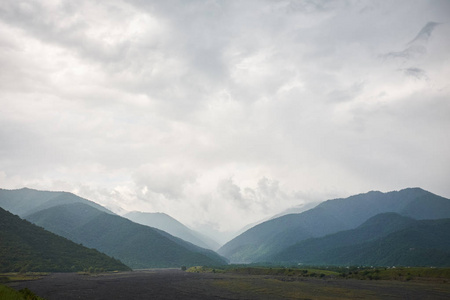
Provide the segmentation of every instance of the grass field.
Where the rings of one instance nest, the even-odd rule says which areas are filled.
[[[394,280],[399,281],[422,280],[428,281],[433,280],[441,281],[445,282],[450,281],[450,268],[407,267],[378,268],[368,267],[337,267],[333,266],[327,267],[308,266],[298,267],[273,267],[245,266],[239,265],[235,266],[231,265],[224,267],[205,267],[201,266],[188,268],[187,272],[202,273],[223,273],[249,275],[264,275],[277,276],[300,277],[329,278],[340,278],[366,280]]]
[[[47,275],[50,273],[40,272],[31,272],[23,273],[15,272],[11,272],[9,273],[0,273],[0,283],[5,283],[13,281],[21,281],[34,280],[42,278],[42,277]]]
[[[274,267],[238,266],[228,266],[224,268],[196,267],[189,268],[186,272],[201,273],[213,273],[226,274],[230,276],[213,282],[215,287],[244,297],[265,299],[276,298],[305,299],[347,299],[356,298],[373,299],[394,298],[402,295],[410,299],[418,299],[422,297],[436,299],[444,299],[450,295],[450,268],[416,268],[398,267],[394,268],[332,267]]]

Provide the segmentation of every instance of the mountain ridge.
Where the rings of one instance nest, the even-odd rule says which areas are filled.
[[[385,212],[396,212],[417,219],[450,217],[450,200],[419,188],[408,188],[403,190],[384,193],[376,191],[355,195],[345,198],[341,198],[324,201],[315,207],[299,214],[291,214],[267,221],[252,228],[230,241],[219,249],[218,253],[226,257],[235,263],[244,263],[255,262],[281,251],[285,248],[308,238],[319,237],[345,230],[356,228],[372,216]]]
[[[174,267],[200,265],[214,265],[227,264],[226,260],[214,252],[194,245],[173,236],[163,231],[133,222],[125,218],[99,211],[83,203],[72,203],[52,207],[27,216],[28,220],[53,232],[82,244],[99,250],[107,254],[121,259],[124,263],[133,268]]]
[[[51,272],[70,272],[81,271],[91,268],[102,269],[107,271],[118,270],[125,271],[131,269],[121,262],[106,255],[94,249],[89,249],[70,240],[45,230],[7,211],[0,207],[0,272],[24,272],[28,271]]]
[[[317,261],[307,260],[310,257],[320,257],[329,255],[340,248],[369,242],[386,236],[392,233],[404,229],[418,221],[411,218],[402,216],[396,213],[382,213],[372,217],[356,228],[337,232],[323,237],[311,238],[304,240],[286,248],[273,256],[268,260],[283,261],[303,260],[307,259],[306,263],[317,263],[320,259],[315,258]]]
[[[60,191],[42,191],[24,187],[20,189],[15,189],[9,190],[0,188],[0,206],[9,211],[22,217],[24,217],[35,212],[54,206],[61,204],[79,202],[87,204],[101,211],[113,214],[113,212],[94,202],[78,196],[72,193]]]

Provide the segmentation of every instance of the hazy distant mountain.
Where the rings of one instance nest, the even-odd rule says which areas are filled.
[[[428,220],[416,220],[393,213],[388,213],[375,216],[355,229],[336,233],[320,238],[314,238],[303,241],[289,247],[269,259],[278,262],[291,262],[308,264],[337,265],[365,265],[388,266],[398,265],[413,266],[450,266],[450,219]]]
[[[0,207],[0,272],[36,271],[51,272],[70,272],[81,271],[90,267],[108,270],[129,270],[129,268],[117,260],[95,250],[86,248],[67,239],[54,234],[32,224],[5,210]]]
[[[386,212],[395,212],[416,219],[435,219],[450,218],[450,200],[433,194],[418,188],[411,188],[400,191],[387,193],[373,192],[353,196],[343,199],[338,199],[325,201],[314,208],[299,214],[290,214],[265,222],[254,227],[224,245],[218,252],[233,262],[256,262],[272,256],[290,246],[309,238],[319,237],[345,230],[354,229],[375,215]]]
[[[102,212],[84,203],[72,203],[52,207],[27,216],[28,220],[50,231],[92,248],[96,249],[119,259],[132,268],[173,267],[200,265],[216,265],[227,264],[226,260],[211,250],[204,249],[182,240],[160,230],[135,223],[123,217]]]
[[[286,215],[291,214],[298,214],[313,208],[320,204],[319,202],[310,202],[312,203],[307,203],[291,207],[273,216],[268,220],[273,219]]]
[[[165,231],[170,234],[177,237],[201,247],[216,250],[221,246],[218,243],[203,235],[195,231],[190,229],[175,219],[168,215],[163,213],[153,213],[133,211],[128,213],[122,216],[134,222],[156,228]]]
[[[0,207],[1,207],[9,211],[22,217],[47,208],[58,205],[70,203],[83,203],[91,206],[99,210],[112,214],[112,212],[96,203],[67,192],[41,191],[25,188],[15,190],[10,190],[0,189]]]
[[[276,218],[290,214],[297,214],[308,210],[318,205],[320,203],[316,202],[311,202],[313,203],[308,203],[294,206],[287,209],[275,215],[258,221],[253,223],[248,224],[236,232],[232,238],[234,238],[238,236],[248,230],[257,225]]]

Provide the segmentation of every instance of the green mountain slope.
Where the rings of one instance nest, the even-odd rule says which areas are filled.
[[[67,272],[80,271],[92,267],[107,270],[129,270],[129,268],[117,260],[95,250],[86,248],[67,239],[54,234],[32,224],[5,210],[0,207],[0,272],[35,271]]]
[[[411,188],[394,192],[385,193],[377,192],[370,192],[345,198],[325,201],[314,208],[302,213],[283,216],[255,226],[229,242],[219,249],[218,253],[237,263],[263,261],[286,248],[308,238],[319,237],[345,230],[353,229],[375,215],[386,212],[395,212],[416,219],[437,218],[450,218],[450,200],[433,194],[418,188]]]
[[[200,247],[211,249],[219,249],[219,244],[195,231],[187,227],[175,219],[168,215],[163,213],[150,213],[134,211],[128,213],[122,216],[136,223],[156,228],[164,231],[172,235],[194,244]]]
[[[342,231],[319,238],[311,238],[300,242],[288,247],[275,255],[269,258],[269,260],[276,261],[293,261],[309,263],[321,263],[325,255],[331,255],[336,248],[359,244],[383,237],[406,227],[416,222],[415,220],[410,218],[401,216],[395,213],[383,213],[373,217],[355,229]]]
[[[101,212],[92,207],[82,203],[73,203],[53,207],[40,211],[28,216],[28,220],[53,232],[68,238],[74,241],[99,250],[107,254],[118,258],[132,268],[172,267],[202,265],[216,265],[227,264],[226,260],[211,250],[204,249],[172,236],[167,233],[157,229],[135,223],[122,217]]]
[[[15,190],[10,190],[0,189],[0,207],[20,216],[21,217],[25,217],[30,214],[53,206],[71,203],[84,203],[104,212],[111,213],[112,212],[94,202],[88,200],[67,192],[41,191],[25,188]]]
[[[450,219],[428,220],[415,220],[392,213],[375,216],[354,230],[345,231],[319,238],[308,239],[289,247],[272,257],[272,261],[310,264],[337,265],[362,265],[385,266],[401,265],[408,266],[428,266],[445,267],[450,266]]]

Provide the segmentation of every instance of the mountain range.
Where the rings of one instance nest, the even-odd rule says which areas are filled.
[[[252,228],[227,243],[219,249],[218,253],[228,258],[233,263],[248,263],[270,261],[275,258],[280,259],[276,254],[302,241],[312,238],[316,238],[339,232],[356,228],[372,217],[384,212],[392,212],[418,220],[427,219],[437,219],[450,218],[450,200],[436,195],[419,188],[409,188],[404,190],[385,193],[374,191],[345,198],[330,200],[323,202],[315,207],[299,214],[290,214],[267,221]]]
[[[175,267],[201,265],[219,265],[226,264],[227,260],[210,250],[199,247],[155,228],[138,224],[115,214],[95,203],[70,193],[39,191],[25,188],[18,190],[0,190],[0,206],[23,217],[27,220],[49,231],[78,243],[97,250],[119,259],[128,266],[132,268]]]
[[[404,190],[385,193],[374,191],[345,198],[329,200],[304,211],[305,207],[286,215],[276,216],[247,230],[224,245],[216,252],[193,244],[202,243],[208,246],[205,239],[168,215],[134,212],[127,215],[128,219],[117,215],[93,202],[69,193],[38,191],[29,189],[11,190],[0,190],[0,206],[43,228],[38,230],[53,232],[66,241],[71,240],[77,246],[63,253],[90,251],[102,252],[107,254],[98,260],[105,262],[107,255],[118,259],[132,269],[205,265],[213,266],[234,263],[311,264],[317,265],[430,266],[450,266],[450,200],[419,188],[409,188]],[[42,266],[46,262],[53,266],[44,250],[49,238],[22,236],[20,230],[2,234],[2,252],[6,253],[13,248],[5,248],[4,238],[8,236],[8,245],[15,245],[13,252],[28,253],[31,246],[23,242],[32,238],[40,249],[31,256]],[[4,267],[9,260],[15,263],[8,267],[33,269],[29,258],[20,255],[6,259],[0,256],[0,265]],[[85,265],[89,258],[83,258],[79,264],[65,257],[75,269]],[[67,266],[60,262],[55,265],[67,271]],[[13,223],[24,221],[15,216]],[[55,256],[55,252],[49,248],[48,252]],[[84,246],[95,249],[82,250]]]
[[[316,265],[356,265],[389,266],[401,265],[406,266],[433,266],[450,267],[450,219],[426,220],[416,220],[393,213],[382,213],[371,218],[355,229],[343,231],[320,238],[311,238],[290,246],[273,256],[268,260],[277,262]]]

